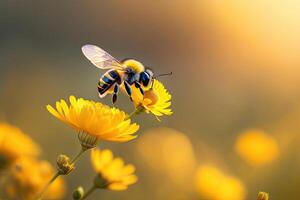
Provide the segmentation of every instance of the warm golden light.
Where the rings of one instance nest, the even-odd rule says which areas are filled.
[[[12,1],[1,1],[1,11],[0,81],[0,200],[24,200],[18,196],[23,193],[3,182],[6,172],[14,165],[14,173],[8,173],[13,181],[23,183],[18,185],[29,197],[27,191],[36,194],[35,198],[49,199],[46,182],[53,187],[62,176],[69,188],[64,199],[72,199],[72,192],[78,195],[77,199],[117,199],[194,200],[251,200],[264,199],[268,196],[264,191],[270,194],[270,199],[298,200],[300,183],[297,175],[300,168],[300,88],[300,0],[273,1],[206,0],[144,1],[80,1],[80,5],[70,0],[61,7],[55,0],[36,4],[35,0],[17,4]],[[28,168],[38,171],[45,166],[40,159],[45,159],[55,168],[41,176]],[[94,150],[92,162],[87,162],[91,150],[100,147],[100,152]],[[2,121],[17,125],[20,129],[3,125]],[[13,195],[6,199],[6,192]]]
[[[196,174],[196,186],[199,194],[205,198],[212,200],[241,200],[245,199],[246,191],[245,193],[245,188],[242,182],[238,178],[228,175],[224,174],[221,170],[216,167],[212,165],[207,164],[199,167]]]
[[[279,148],[276,139],[262,131],[263,130],[248,130],[244,132],[240,134],[240,135],[237,139],[235,145],[235,150],[238,155],[242,158],[249,164],[253,166],[262,166],[266,164],[270,163],[278,158],[279,154]]]
[[[296,67],[299,62],[298,56],[299,48],[299,38],[300,28],[298,24],[300,18],[299,14],[300,8],[300,3],[294,0],[280,1],[264,0],[266,1],[242,1],[231,0],[227,1],[209,1],[208,4],[211,10],[210,14],[213,15],[213,19],[221,31],[228,36],[221,39],[224,44],[222,45],[230,45],[231,49],[224,53],[233,59],[244,60],[244,61],[249,59],[258,63],[271,64],[272,68],[286,69],[286,67]],[[252,67],[257,68],[257,66],[253,66]]]

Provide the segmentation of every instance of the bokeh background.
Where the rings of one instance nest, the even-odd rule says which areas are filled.
[[[163,117],[160,123],[153,116],[144,114],[134,118],[141,126],[138,139],[127,143],[100,143],[101,148],[111,148],[115,154],[136,165],[139,182],[124,192],[97,191],[90,199],[255,199],[258,191],[269,192],[272,200],[300,198],[300,158],[299,153],[300,125],[300,58],[300,2],[292,0],[281,1],[277,0],[248,1],[228,0],[199,1],[195,0],[152,1],[148,0],[112,1],[89,0],[81,1],[27,1],[1,0],[0,8],[0,120],[14,125],[20,128],[40,144],[43,150],[42,158],[54,163],[59,152],[73,156],[80,148],[73,130],[53,118],[46,110],[45,106],[70,95],[74,95],[110,104],[110,99],[98,99],[96,85],[102,71],[92,66],[84,57],[80,50],[81,46],[88,43],[95,44],[103,48],[119,59],[133,57],[151,67],[155,73],[174,72],[171,77],[160,78],[173,96],[172,103],[174,114],[170,117]],[[65,178],[68,190],[66,199],[70,199],[71,192],[79,185],[89,188],[94,174],[89,161],[89,156],[85,155],[72,175]],[[129,112],[133,109],[127,96],[121,94],[117,106]],[[221,187],[214,181],[223,179],[225,187]]]

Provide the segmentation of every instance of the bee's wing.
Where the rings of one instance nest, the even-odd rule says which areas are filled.
[[[82,50],[83,54],[97,67],[101,69],[105,69],[118,68],[122,69],[124,68],[118,60],[113,57],[105,51],[99,47],[94,45],[88,45],[90,44],[82,46]]]

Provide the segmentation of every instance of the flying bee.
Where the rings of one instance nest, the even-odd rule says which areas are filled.
[[[138,88],[142,95],[144,95],[144,91],[142,87],[147,87],[154,82],[153,81],[154,78],[153,73],[150,69],[144,67],[142,63],[136,60],[132,59],[126,59],[120,62],[105,51],[99,47],[94,45],[85,45],[81,48],[83,53],[92,63],[92,64],[101,69],[108,69],[101,77],[98,83],[98,90],[100,98],[104,97],[108,94],[112,94],[112,102],[115,103],[117,99],[117,97],[121,84],[124,84],[125,89],[131,100],[133,99],[131,97],[132,93],[131,87],[134,83],[134,87]]]

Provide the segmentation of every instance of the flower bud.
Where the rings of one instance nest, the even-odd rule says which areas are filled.
[[[259,191],[257,200],[268,200],[269,198],[269,194],[265,192],[260,192]]]
[[[72,196],[74,200],[80,200],[84,195],[84,190],[81,186],[79,187],[73,192]]]
[[[62,175],[66,175],[70,173],[74,168],[74,166],[75,165],[71,164],[70,158],[67,156],[62,154],[57,157],[57,164],[58,170]]]

